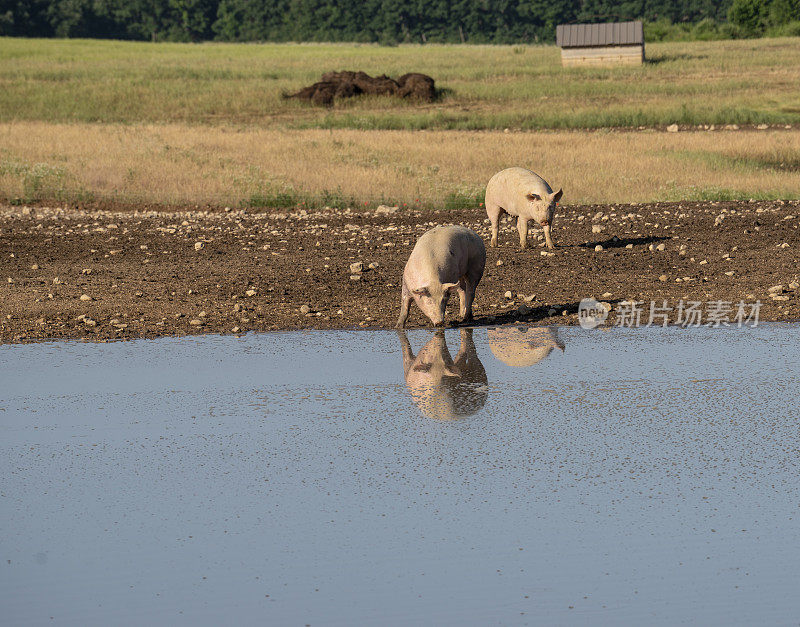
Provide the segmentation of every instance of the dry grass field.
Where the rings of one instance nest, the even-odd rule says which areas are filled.
[[[93,122],[227,124],[282,128],[432,129],[513,129],[627,127],[679,124],[800,124],[800,38],[708,42],[647,44],[647,63],[637,67],[609,68],[562,68],[556,46],[403,45],[398,47],[346,44],[180,44],[78,40],[32,40],[0,38],[0,121]],[[317,80],[324,71],[347,69],[397,76],[414,70],[433,76],[442,92],[439,102],[423,105],[386,98],[365,98],[338,103],[331,109],[320,109],[281,98],[282,93],[292,92]]]
[[[350,44],[166,44],[73,40],[31,40],[0,38],[0,200],[16,203],[97,201],[167,205],[211,205],[244,207],[335,206],[382,203],[453,208],[478,206],[486,180],[497,170],[510,165],[529,166],[566,191],[565,203],[800,198],[800,38],[659,44],[647,45],[648,64],[631,68],[562,68],[555,46],[403,46],[391,48]],[[322,71],[347,68],[396,75],[412,70],[433,74],[442,93],[437,103],[425,104],[378,97],[355,98],[325,110],[280,97],[319,78]],[[681,133],[664,132],[669,124],[680,124]]]
[[[531,132],[287,130],[176,125],[60,124],[21,122],[0,124],[0,195],[13,201],[117,201],[155,205],[228,205],[238,207],[287,207],[305,203],[310,206],[347,206],[382,203],[455,208],[478,206],[486,181],[496,170],[523,163],[565,190],[565,204],[675,200],[708,200],[800,198],[800,130],[726,130],[669,133],[658,131]]]

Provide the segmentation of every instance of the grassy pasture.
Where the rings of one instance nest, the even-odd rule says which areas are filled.
[[[755,130],[667,133],[659,131],[546,131],[505,133],[501,131],[421,131],[295,130],[173,124],[66,124],[35,122],[0,123],[0,198],[17,202],[105,200],[152,204],[224,205],[246,207],[292,207],[298,204],[344,206],[384,203],[426,207],[478,207],[486,181],[495,171],[511,165],[526,165],[543,175],[551,184],[565,188],[564,203],[800,198],[800,130]]]
[[[82,40],[35,40],[0,38],[0,121],[221,124],[294,129],[328,128],[375,129],[578,129],[693,124],[800,124],[800,42],[799,38],[651,44],[646,47],[649,62],[638,68],[561,68],[558,48],[551,46],[412,45],[393,47],[347,44],[179,44]],[[280,97],[318,79],[322,72],[334,69],[360,69],[369,73],[396,76],[412,70],[432,74],[443,93],[439,101],[428,106],[385,98],[352,99],[326,111]]]
[[[166,44],[81,40],[31,40],[0,38],[0,199],[14,202],[104,200],[156,204],[205,204],[239,206],[350,205],[381,202],[444,207],[478,206],[485,182],[497,170],[510,165],[529,166],[565,190],[565,203],[800,197],[800,38],[648,44],[649,62],[641,67],[563,69],[554,46],[401,46],[392,48],[351,44]],[[420,71],[435,76],[443,97],[431,105],[382,98],[359,98],[325,110],[281,98],[281,93],[299,89],[330,69],[361,69],[372,74]],[[792,125],[794,129],[666,133],[652,129],[673,123],[697,125],[751,124]]]

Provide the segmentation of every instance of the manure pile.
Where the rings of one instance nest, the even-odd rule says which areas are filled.
[[[364,94],[393,96],[401,98],[411,98],[426,102],[432,102],[436,97],[434,79],[427,75],[419,73],[408,73],[401,76],[396,80],[384,75],[372,77],[364,72],[342,71],[323,73],[322,80],[304,88],[293,94],[286,95],[285,98],[295,98],[308,101],[318,106],[332,106],[336,98],[348,98]]]

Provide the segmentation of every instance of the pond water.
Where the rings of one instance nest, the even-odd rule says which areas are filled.
[[[134,625],[149,624],[650,624],[795,624],[800,613],[800,326],[764,325],[746,329],[648,329],[512,328],[398,332],[302,332],[167,339],[104,344],[64,343],[0,346],[0,601],[4,624]]]

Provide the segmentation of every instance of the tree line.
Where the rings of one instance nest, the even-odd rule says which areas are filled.
[[[72,37],[167,41],[261,41],[376,42],[387,45],[409,42],[424,43],[530,43],[555,41],[555,26],[562,23],[646,20],[646,39],[755,37],[765,34],[800,35],[800,0],[534,0],[0,0],[0,35],[32,37]]]

